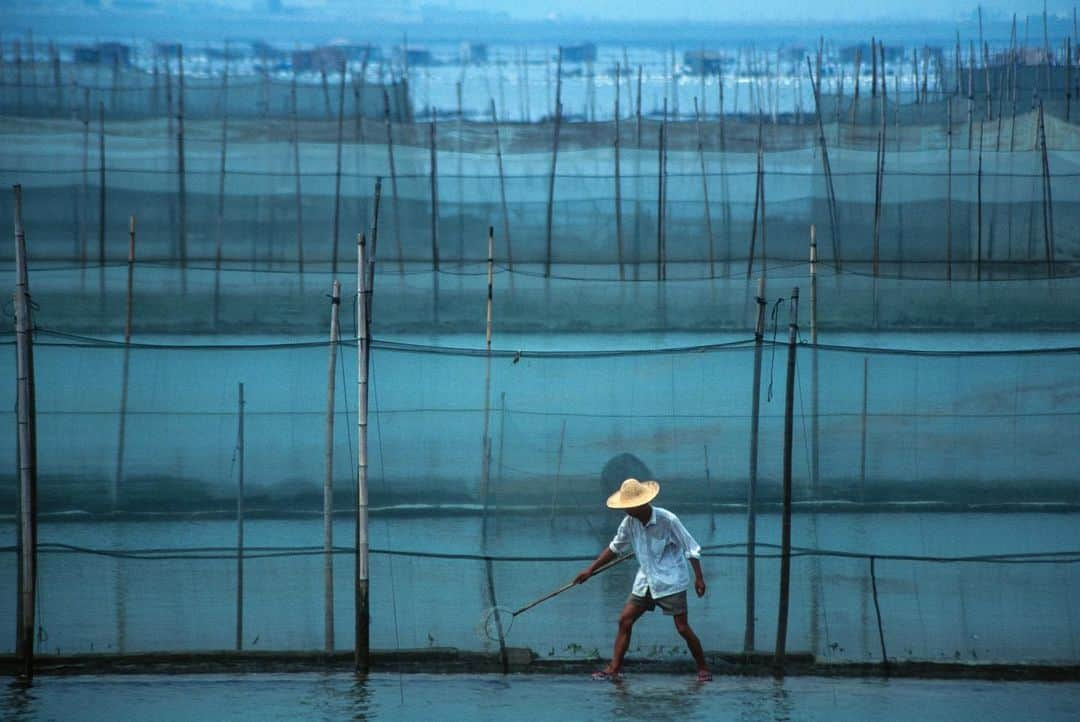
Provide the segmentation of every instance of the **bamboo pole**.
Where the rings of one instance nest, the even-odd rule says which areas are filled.
[[[878,75],[878,68],[876,48],[877,44],[876,38],[872,36],[870,47],[870,51],[872,67],[872,76],[871,93],[872,97],[876,97],[877,93]]]
[[[552,153],[548,187],[548,194],[546,214],[546,245],[544,278],[550,277],[552,259],[553,209],[560,132],[562,112],[561,93],[562,81],[562,49],[560,45],[558,52],[556,70],[555,114],[552,147]]]
[[[90,126],[92,114],[89,98],[89,89],[83,88],[82,136],[82,165],[78,198],[79,248],[78,256],[82,271],[81,278],[85,272],[88,258],[88,241],[89,189]]]
[[[120,489],[122,485],[126,439],[126,420],[129,384],[130,343],[132,334],[134,267],[135,257],[136,218],[133,214],[129,219],[129,240],[127,262],[126,318],[125,322],[120,411],[116,465],[111,497],[111,508],[114,513],[118,510]]]
[[[219,316],[220,286],[220,277],[222,261],[224,240],[225,196],[227,165],[228,123],[229,114],[228,107],[228,76],[229,72],[228,63],[229,54],[228,43],[226,43],[224,66],[221,89],[221,98],[222,114],[217,212],[216,223],[216,237],[214,300],[214,314],[215,326]]]
[[[764,196],[763,187],[764,181],[763,164],[764,160],[763,151],[763,131],[761,117],[759,113],[758,124],[754,204],[752,216],[752,229],[747,264],[747,280],[751,277],[754,262],[760,211],[762,234],[762,276],[766,275],[767,263],[765,256],[765,247]]]
[[[983,121],[980,120],[980,132],[977,163],[977,193],[976,216],[977,239],[976,242],[976,280],[981,282],[982,272],[982,261],[983,253],[982,249],[983,241],[983,235],[982,222],[983,218],[982,205],[982,187],[983,145],[984,130],[983,125]]]
[[[300,154],[299,144],[300,140],[298,120],[297,80],[296,72],[294,68],[290,89],[290,107],[292,159],[294,182],[294,201],[296,217],[296,226],[298,271],[300,275],[301,283],[303,283],[304,263],[304,245],[303,234],[304,230]]]
[[[399,272],[404,273],[404,262],[401,235],[401,228],[398,198],[397,176],[394,160],[392,123],[391,122],[389,97],[384,87],[383,93],[385,116],[385,124],[387,136],[387,144],[389,167],[391,178],[392,201],[394,220],[395,239],[398,259]]]
[[[432,270],[437,273],[439,269],[439,253],[438,230],[439,215],[438,198],[438,180],[436,125],[434,118],[429,124],[430,188],[431,220],[431,240]]]
[[[106,170],[105,111],[103,102],[99,102],[99,169],[98,238],[98,262],[102,274],[104,273],[105,255],[106,198]]]
[[[638,64],[635,110],[635,139],[636,151],[634,155],[635,182],[634,205],[634,267],[634,281],[639,280],[641,268],[641,203],[640,199],[642,195],[641,189],[642,129],[642,86],[643,66]]]
[[[355,512],[355,561],[354,594],[355,634],[354,669],[359,673],[366,673],[370,667],[368,537],[368,494],[367,490],[368,448],[367,438],[368,416],[368,387],[370,314],[367,278],[368,272],[364,235],[360,234],[358,242],[357,291],[358,363],[358,457],[357,498]]]
[[[1038,121],[1039,143],[1041,151],[1043,187],[1044,244],[1048,278],[1053,278],[1055,274],[1054,266],[1055,262],[1055,246],[1052,188],[1045,131],[1045,118],[1043,104],[1040,100],[1038,111]]]
[[[819,362],[817,344],[818,340],[817,307],[817,255],[816,232],[815,225],[810,226],[810,299],[810,341],[813,346],[811,360],[811,460],[810,468],[811,480],[811,487],[816,494],[818,489],[820,465],[819,381]]]
[[[500,201],[507,252],[507,266],[509,270],[513,271],[513,258],[508,206],[506,198],[505,180],[498,117],[493,99],[491,101],[491,108],[495,145],[495,150],[499,182]]]
[[[617,62],[615,69],[614,127],[613,151],[614,155],[614,211],[616,227],[616,237],[617,257],[620,281],[625,279],[622,218],[622,198],[621,161],[620,92],[621,88],[620,77],[620,66]]]
[[[799,289],[794,287],[790,303],[790,314],[785,406],[783,470],[783,505],[780,578],[779,585],[778,618],[774,661],[775,669],[779,674],[783,674],[785,662],[788,620],[790,577],[791,535],[793,413],[798,326],[798,311]]]
[[[840,242],[838,222],[837,218],[835,194],[832,179],[831,169],[828,158],[827,147],[821,111],[820,90],[820,73],[816,79],[808,57],[807,59],[808,71],[812,85],[815,102],[816,116],[823,168],[826,182],[830,223],[830,230],[835,269],[839,272],[842,267],[840,252]]]
[[[701,123],[701,112],[698,106],[698,98],[694,97],[694,107],[697,137],[697,146],[702,183],[703,197],[703,212],[706,228],[708,247],[709,277],[715,277],[715,261],[714,240],[709,200],[708,185],[708,177],[705,160]]]
[[[342,154],[344,126],[345,86],[346,67],[344,59],[340,66],[340,79],[339,83],[335,162],[335,181],[331,261],[331,272],[333,276],[337,276],[340,222],[341,210]]]
[[[666,272],[665,245],[664,233],[665,229],[665,212],[666,200],[665,196],[666,166],[665,139],[667,108],[667,101],[665,97],[663,115],[659,129],[658,142],[657,207],[657,280],[664,281]]]
[[[237,546],[236,550],[237,580],[235,643],[235,650],[240,651],[243,647],[244,550],[244,522],[245,518],[244,495],[245,470],[244,465],[245,458],[244,419],[244,383],[238,383],[238,436],[237,447],[238,469],[237,506],[236,512],[237,530]]]
[[[719,133],[719,144],[721,164],[721,204],[725,243],[724,254],[725,261],[724,266],[724,276],[726,277],[730,274],[731,252],[731,221],[730,192],[726,151],[726,135],[724,101],[724,88],[723,77],[718,72],[718,101],[719,113],[718,117]]]
[[[757,311],[754,335],[754,353],[748,483],[747,490],[747,557],[745,603],[745,626],[743,652],[750,653],[755,649],[755,624],[756,604],[755,600],[756,508],[756,488],[757,484],[760,411],[760,397],[762,356],[766,309],[765,288],[765,279],[762,275],[758,280],[756,299]]]
[[[16,658],[19,678],[26,683],[32,680],[34,668],[35,603],[37,599],[37,477],[36,412],[32,328],[32,306],[28,280],[28,261],[22,215],[22,185],[13,185],[16,276],[15,305],[17,398],[16,402],[19,481],[17,535],[18,567]]]
[[[330,334],[327,382],[327,410],[324,455],[323,512],[324,580],[324,650],[331,653],[335,646],[334,617],[333,552],[333,472],[336,363],[339,339],[339,313],[341,298],[341,283],[336,279],[332,282]]]
[[[952,174],[952,96],[948,96],[946,100],[947,106],[946,134],[947,158],[947,193],[946,216],[946,279],[951,281],[952,277]]]
[[[183,290],[186,290],[187,240],[187,232],[186,164],[184,139],[185,135],[185,86],[183,62],[183,45],[178,45],[178,90],[177,137],[179,223],[179,248]]]
[[[494,240],[493,227],[489,226],[487,241],[487,287],[485,333],[485,373],[481,476],[480,489],[483,508],[481,543],[482,553],[487,554],[488,544],[491,461],[490,415],[491,359],[491,349],[493,326],[493,283],[494,261]],[[488,605],[493,608],[497,607],[497,598],[494,580],[493,561],[489,557],[485,557],[486,594]],[[505,675],[509,670],[507,652],[500,618],[496,618],[502,671]]]

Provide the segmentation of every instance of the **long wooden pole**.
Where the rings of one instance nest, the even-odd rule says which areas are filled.
[[[215,275],[214,284],[214,320],[216,325],[219,315],[220,289],[220,278],[223,252],[227,162],[228,126],[229,113],[228,108],[228,70],[229,46],[226,42],[224,68],[222,77],[221,96],[222,115],[220,153],[218,196],[216,227]]]
[[[19,487],[18,504],[18,576],[16,657],[18,661],[18,676],[26,682],[33,678],[36,586],[37,576],[37,478],[36,413],[32,335],[32,309],[29,290],[25,234],[22,219],[22,186],[16,184],[13,188],[14,202],[14,231],[16,270],[15,311],[16,339],[18,456]]]
[[[429,123],[430,191],[431,219],[430,217],[432,269],[436,274],[439,270],[439,236],[438,232],[439,218],[438,189],[437,140],[436,123],[434,119]],[[500,173],[500,184],[502,179]]]
[[[358,362],[358,456],[357,499],[355,511],[355,566],[354,589],[355,635],[354,667],[357,672],[366,673],[369,668],[370,656],[369,621],[368,527],[367,455],[368,399],[369,335],[369,295],[367,289],[367,265],[365,236],[361,234],[358,241],[357,296]]]
[[[505,180],[498,118],[495,107],[494,100],[491,100],[491,110],[495,144],[495,150],[499,180],[500,205],[502,216],[507,256],[507,266],[509,270],[513,271],[513,258],[508,206],[506,198]]]
[[[1040,100],[1038,112],[1038,121],[1039,143],[1042,157],[1043,193],[1044,241],[1048,277],[1053,278],[1055,274],[1054,268],[1055,262],[1055,248],[1053,206],[1051,177],[1048,156],[1045,128],[1045,117],[1043,104]]]
[[[746,574],[744,652],[753,652],[755,645],[755,623],[756,605],[755,601],[756,507],[756,491],[758,471],[758,461],[761,375],[762,371],[762,352],[765,324],[766,302],[765,295],[765,277],[759,277],[755,299],[757,310],[754,338],[754,352],[748,483],[747,490],[747,563]]]
[[[548,183],[548,194],[546,216],[546,244],[544,277],[549,277],[552,263],[553,208],[562,113],[561,92],[561,82],[562,50],[561,45],[558,51],[556,70],[556,81],[555,112],[551,162]]]
[[[389,168],[391,176],[392,204],[393,208],[395,237],[399,268],[399,271],[404,272],[404,262],[401,235],[401,230],[396,169],[394,160],[393,139],[393,134],[390,109],[389,97],[384,87],[383,94]]]
[[[614,129],[613,151],[614,155],[614,210],[616,230],[616,245],[619,274],[619,280],[625,280],[622,216],[621,143],[620,110],[620,67],[617,62],[615,70]]]
[[[946,224],[946,280],[952,280],[952,179],[952,151],[953,145],[952,122],[952,95],[946,97],[947,111],[946,115],[947,185]]]
[[[99,101],[99,171],[98,256],[98,263],[103,272],[105,261],[106,192],[106,165],[105,116],[104,103]]]
[[[333,651],[335,644],[334,621],[333,550],[333,470],[336,361],[339,341],[339,313],[341,297],[341,283],[335,278],[332,284],[329,352],[327,382],[327,411],[324,454],[323,513],[324,571],[324,649],[328,652]]]
[[[118,507],[120,490],[123,480],[123,469],[126,440],[126,420],[129,379],[130,347],[133,313],[133,291],[136,229],[136,218],[133,214],[129,219],[129,241],[127,261],[127,281],[126,318],[124,336],[124,350],[122,368],[121,396],[116,465],[111,497],[111,508],[114,513]]]
[[[300,154],[299,144],[300,140],[298,120],[297,80],[296,73],[294,68],[290,90],[290,104],[291,138],[294,184],[294,200],[296,219],[297,249],[298,271],[300,273],[302,282],[304,270],[303,211]]]
[[[705,160],[701,122],[701,113],[697,97],[694,97],[694,107],[697,137],[697,146],[702,183],[703,199],[703,213],[706,227],[708,248],[709,277],[715,277],[715,261],[714,240],[709,200],[708,185],[708,177]],[[701,77],[704,78],[704,71]],[[704,104],[704,97],[701,102]]]
[[[480,492],[483,509],[481,540],[482,553],[487,554],[489,521],[490,485],[491,474],[490,403],[491,369],[491,348],[493,329],[493,290],[494,244],[493,227],[489,227],[487,242],[487,286],[485,336],[485,372],[484,403],[482,427],[482,448]],[[497,597],[495,588],[493,564],[491,558],[485,558],[486,593],[487,605],[493,608],[497,606]],[[504,674],[509,671],[507,654],[502,629],[501,620],[497,618],[498,636],[501,663]]]
[[[780,674],[784,672],[787,635],[790,587],[792,477],[792,454],[794,389],[798,327],[798,312],[799,290],[796,286],[792,291],[790,314],[785,407],[783,466],[783,487],[781,561],[779,588],[778,617],[774,663],[775,670]]]
[[[236,650],[242,650],[243,646],[244,551],[244,519],[245,515],[244,500],[244,462],[245,458],[244,421],[244,383],[238,383],[238,437],[237,442],[238,474],[236,521],[237,521],[237,545],[236,549],[237,579],[235,646]]]
[[[842,262],[840,254],[840,239],[836,208],[835,194],[832,179],[831,168],[828,158],[827,147],[821,111],[820,88],[820,73],[816,80],[808,57],[807,60],[808,71],[812,85],[815,102],[816,116],[823,169],[827,188],[828,204],[834,266],[838,272],[842,269]]]
[[[338,99],[335,168],[335,183],[332,240],[331,261],[331,273],[336,277],[338,266],[338,253],[341,209],[342,153],[344,125],[345,87],[346,66],[344,59],[339,66],[340,75]]]
[[[183,288],[186,290],[187,239],[186,157],[185,150],[185,95],[184,88],[185,84],[183,62],[183,46],[178,44],[178,77],[177,149],[178,169],[177,173],[178,187],[179,217],[179,249]]]

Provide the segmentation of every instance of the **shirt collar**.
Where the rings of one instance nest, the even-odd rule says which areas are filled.
[[[656,510],[654,506],[650,506],[650,512],[651,510],[649,521],[643,525],[646,527],[653,525],[657,523],[656,514]]]

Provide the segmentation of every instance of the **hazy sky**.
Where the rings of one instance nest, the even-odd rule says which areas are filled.
[[[970,17],[981,3],[986,16],[995,13],[1040,14],[1043,7],[1043,0],[991,0],[980,2],[964,0],[696,0],[562,0],[535,2],[516,0],[425,0],[417,3],[403,2],[399,4],[413,7],[434,6],[460,10],[478,10],[501,11],[514,18],[527,19],[541,19],[547,17],[580,17],[613,20],[687,19],[692,20],[797,20],[807,18],[857,21],[870,17],[953,19]],[[1051,0],[1047,3],[1048,13],[1071,16],[1076,0]],[[391,0],[380,4],[391,7],[396,3]]]

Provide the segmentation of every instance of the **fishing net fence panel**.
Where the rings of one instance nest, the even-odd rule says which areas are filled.
[[[619,516],[602,507],[607,494],[629,472],[661,479],[664,506],[677,512],[706,548],[710,595],[691,604],[706,649],[741,649],[754,347],[748,342],[651,352],[476,353],[379,341],[372,355],[368,429],[372,564],[372,645],[383,650],[443,646],[493,650],[477,629],[490,605],[515,608],[563,584],[608,542]],[[1054,662],[1077,659],[1077,632],[1070,605],[1077,593],[1077,489],[1071,450],[1080,411],[1076,350],[992,353],[915,353],[803,345],[797,357],[793,465],[795,509],[792,614],[788,647],[839,661],[881,659],[876,606],[891,659]],[[323,494],[328,348],[325,344],[248,347],[145,347],[38,339],[37,364],[42,652],[232,650],[236,638],[237,501],[241,469],[244,475],[243,649],[311,650],[324,648]],[[554,657],[605,655],[634,569],[631,561],[519,617],[506,642]],[[775,613],[782,468],[784,346],[763,346],[758,478],[758,648],[771,649]],[[352,633],[351,549],[356,457],[356,346],[341,345],[338,358],[333,454],[335,646],[348,649]],[[655,657],[684,655],[667,622],[656,619],[635,636],[634,654]],[[15,511],[16,479],[5,477],[3,508]],[[243,451],[239,452],[239,384],[244,382]],[[14,614],[14,593],[0,595],[0,614]],[[15,458],[14,433],[3,434],[6,458]],[[6,546],[3,565],[14,576],[14,548]]]
[[[615,265],[658,278],[666,265],[696,265],[696,277],[726,275],[732,266],[807,259],[810,226],[816,226],[820,261],[834,265],[871,264],[876,275],[931,278],[1042,277],[1074,274],[1078,253],[1074,173],[1079,142],[1074,125],[1029,110],[1001,126],[954,121],[951,145],[943,126],[929,125],[885,140],[879,153],[877,134],[833,123],[825,129],[827,166],[813,126],[764,126],[759,173],[757,123],[711,123],[699,133],[696,123],[621,123],[616,157],[614,123],[540,124],[497,127],[485,123],[390,124],[364,119],[344,124],[339,149],[337,123],[239,120],[228,124],[223,141],[221,121],[189,121],[181,144],[170,120],[124,121],[76,121],[5,119],[0,176],[26,188],[24,218],[37,233],[36,258],[87,263],[126,259],[128,217],[139,219],[139,259],[201,263],[225,261],[273,264],[351,263],[356,235],[373,227],[376,178],[382,178],[379,226],[381,259],[435,265],[484,260],[488,226],[496,232],[496,257],[502,264],[543,264],[545,275],[564,264]],[[3,205],[0,216],[10,222],[11,207]]]

